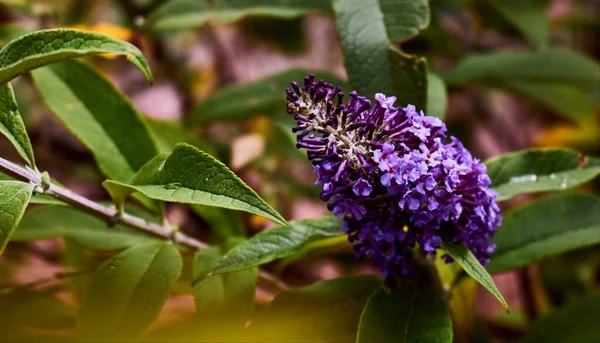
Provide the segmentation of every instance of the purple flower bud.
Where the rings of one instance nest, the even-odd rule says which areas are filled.
[[[328,207],[335,215],[344,219],[343,228],[353,244],[357,258],[368,256],[384,276],[407,275],[410,271],[411,249],[418,245],[424,255],[434,255],[444,239],[464,243],[484,265],[496,247],[489,241],[501,223],[500,211],[495,201],[496,193],[489,188],[491,182],[482,163],[471,155],[456,138],[447,135],[444,123],[437,118],[426,116],[411,105],[404,107],[394,107],[395,97],[376,94],[374,103],[354,92],[349,93],[349,99],[345,104],[340,88],[322,81],[316,81],[313,74],[305,78],[303,87],[294,82],[286,92],[288,102],[287,109],[298,122],[293,131],[298,133],[297,146],[308,150],[307,155],[312,162],[322,189],[321,199],[329,202]],[[447,254],[443,259],[448,263],[453,260]]]

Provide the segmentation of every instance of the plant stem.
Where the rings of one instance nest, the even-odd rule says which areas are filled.
[[[36,171],[22,167],[12,162],[0,157],[0,171],[4,172],[18,180],[32,183],[36,185],[36,192],[48,195],[68,204],[81,211],[96,217],[104,221],[109,225],[113,225],[118,223],[124,225],[140,230],[153,235],[196,250],[208,247],[208,244],[187,235],[181,232],[175,231],[169,226],[156,224],[125,212],[119,213],[117,209],[99,204],[67,189],[51,184],[45,190],[42,183],[41,174]],[[289,289],[285,283],[266,271],[262,270],[259,273],[259,277],[263,280],[276,287],[280,290],[285,290]]]
[[[531,272],[530,268],[527,266],[518,270],[517,274],[518,280],[518,284],[520,289],[521,297],[525,313],[530,323],[535,321],[538,316],[538,311],[536,302],[535,291],[533,287]]]

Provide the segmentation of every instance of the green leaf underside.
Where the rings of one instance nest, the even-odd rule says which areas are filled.
[[[371,98],[377,93],[398,96],[397,105],[404,106],[411,104],[424,110],[427,103],[427,68],[425,59],[402,53],[394,44],[408,39],[417,34],[429,25],[429,12],[427,0],[334,0],[333,5],[338,33],[341,39],[346,69],[352,86],[361,95]]]
[[[178,144],[169,156],[161,155],[152,160],[138,172],[129,184],[120,183],[111,180],[105,181],[104,185],[113,197],[123,198],[131,192],[138,191],[151,199],[174,202],[221,207],[243,211],[263,216],[278,223],[285,224],[285,220],[278,212],[273,209],[250,188],[222,163],[209,155],[188,144]]]
[[[294,341],[319,342],[323,341],[332,342],[350,342],[355,341],[360,314],[369,296],[381,285],[381,278],[373,276],[353,276],[339,278],[321,282],[307,287],[282,293],[275,298],[268,307],[256,315],[249,328],[249,336],[259,341]]]
[[[492,181],[492,186],[498,193],[498,201],[507,200],[520,193],[526,192],[528,193],[569,189],[589,181],[600,174],[600,163],[597,159],[585,157],[574,151],[559,149],[547,150],[531,149],[502,155],[486,161],[489,175]]]
[[[324,218],[293,221],[289,222],[287,227],[278,227],[264,231],[256,235],[232,249],[208,272],[197,278],[195,282],[199,281],[210,276],[242,270],[270,262],[277,259],[292,256],[300,252],[309,241],[318,238],[339,236],[344,234],[341,230],[341,219],[333,217],[324,217]]]
[[[3,252],[18,224],[22,217],[31,197],[34,188],[34,184],[25,183],[17,181],[0,181],[0,255]]]
[[[536,343],[541,342],[564,343],[579,343],[596,342],[600,336],[600,325],[598,325],[600,317],[600,294],[593,295],[574,300],[542,317],[528,330],[522,343]]]
[[[240,85],[224,88],[199,104],[193,111],[188,120],[188,124],[195,125],[212,121],[235,121],[244,120],[256,115],[266,115],[272,117],[285,115],[286,103],[286,96],[284,90],[289,87],[292,81],[296,81],[302,84],[304,77],[311,73],[315,74],[317,79],[321,79],[344,88],[346,84],[339,79],[325,72],[305,70],[293,70],[274,75],[261,80]]]
[[[200,26],[208,22],[227,23],[233,22],[249,16],[256,16],[291,19],[313,12],[331,12],[331,3],[327,0],[261,0],[257,1],[235,0],[215,0],[211,6],[204,1],[190,0],[175,0],[167,3],[159,8],[148,17],[148,26],[156,30],[166,30],[187,29]]]
[[[444,78],[449,85],[460,85],[475,81],[494,87],[510,89],[531,97],[562,114],[578,122],[586,122],[593,118],[597,103],[596,96],[600,90],[600,66],[594,61],[573,51],[553,49],[538,52],[516,51],[474,54],[462,60],[455,68],[444,74]]]
[[[136,340],[157,317],[166,301],[182,270],[182,260],[180,254],[174,246],[167,243],[159,242],[133,247],[104,262],[91,277],[86,286],[79,313],[77,327],[77,338],[84,341],[109,341],[116,340],[121,341]]]
[[[548,19],[544,11],[544,6],[543,2],[512,0],[488,0],[498,11],[503,16],[517,28],[533,45],[539,49],[543,49],[548,47],[550,31]]]
[[[140,244],[156,241],[155,237],[147,235],[133,229],[119,225],[111,228],[103,221],[92,216],[78,211],[70,207],[58,206],[46,206],[27,211],[13,236],[13,241],[30,241],[60,237],[70,238],[87,248],[99,251],[112,251],[124,249]]]
[[[80,30],[68,29],[51,29],[37,31],[23,36],[11,42],[0,51],[0,83],[8,82],[20,74],[61,60],[83,56],[110,53],[125,55],[130,62],[140,69],[149,82],[152,82],[152,75],[148,63],[139,49],[127,42],[122,41],[103,35]]]
[[[479,262],[469,249],[463,244],[445,242],[442,245],[442,249],[455,260],[460,264],[464,271],[484,287],[494,296],[495,296],[507,312],[509,311],[508,304],[498,289],[488,272]],[[492,261],[496,255],[492,255]]]
[[[127,99],[107,80],[90,66],[76,61],[65,61],[32,72],[35,83],[45,103],[63,122],[93,153],[101,171],[108,177],[125,183],[148,161],[157,155],[157,149],[145,124]]]
[[[19,111],[12,87],[11,87],[10,83],[5,83],[0,86],[0,134],[4,135],[12,144],[16,149],[21,157],[31,166],[34,167],[35,163],[33,151],[26,129]]]
[[[214,331],[214,326],[229,330],[242,330],[246,323],[253,309],[258,268],[253,268],[242,271],[204,280],[194,286],[194,296],[196,308],[196,315],[202,319],[198,321],[203,329]],[[221,256],[221,249],[214,247],[197,252],[195,258],[194,278],[208,271]],[[227,334],[219,329],[220,333],[216,336]]]
[[[426,111],[427,115],[439,118],[444,121],[447,102],[447,93],[445,84],[443,80],[437,75],[432,73],[427,73],[427,104]]]
[[[574,194],[562,194],[555,196],[534,201],[505,215],[502,224],[493,240],[497,247],[495,252],[492,256],[488,271],[492,273],[497,273],[524,266],[550,256],[576,249],[600,243],[600,217],[597,212],[600,207],[600,197],[592,195]]]
[[[414,279],[392,290],[386,290],[381,287],[375,291],[369,299],[361,315],[358,330],[357,343],[366,343],[370,342],[387,343],[403,342],[408,343],[426,342],[431,343],[451,343],[453,338],[452,321],[446,305],[439,294],[435,289],[432,280],[423,276]]]

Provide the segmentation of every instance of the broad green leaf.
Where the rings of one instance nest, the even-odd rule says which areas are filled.
[[[10,83],[5,83],[0,86],[0,134],[4,135],[13,145],[21,156],[30,166],[34,167],[35,163],[33,151],[26,129],[20,114],[19,113],[17,103]]]
[[[0,181],[0,255],[3,252],[15,229],[19,223],[28,204],[34,188],[34,184],[25,183],[18,181]]]
[[[360,94],[371,98],[377,93],[398,96],[398,105],[405,106],[411,104],[423,110],[427,104],[427,68],[425,59],[403,53],[396,47],[396,43],[410,39],[429,25],[429,9],[427,0],[332,0],[336,19],[337,30],[341,40],[346,68],[351,86]]]
[[[133,247],[102,263],[88,282],[80,307],[77,326],[77,338],[81,341],[132,341],[138,339],[159,314],[182,270],[182,259],[175,246],[167,243],[159,242]]]
[[[125,183],[147,162],[157,155],[157,150],[146,125],[127,99],[107,80],[90,66],[76,61],[66,61],[34,71],[32,74],[37,87],[45,103],[63,122],[93,153],[101,171],[108,177]]]
[[[119,225],[111,228],[103,221],[92,216],[69,207],[61,206],[45,206],[26,212],[13,237],[13,241],[29,241],[59,237],[63,237],[72,239],[86,248],[99,251],[112,251],[124,249],[138,244],[151,242],[157,240],[152,236],[146,235],[133,229]]]
[[[437,117],[444,121],[447,102],[447,95],[446,86],[443,80],[437,75],[432,73],[427,73],[427,104],[426,113],[427,115]]]
[[[442,245],[442,249],[462,266],[464,271],[484,287],[493,295],[497,298],[507,312],[509,311],[508,304],[496,286],[492,278],[487,271],[479,262],[469,249],[463,243],[458,243],[444,242]],[[492,261],[496,256],[492,255]]]
[[[251,314],[254,306],[254,299],[258,268],[251,269],[207,279],[194,286],[194,296],[198,321],[200,338],[218,340],[241,338],[247,321]],[[194,278],[201,275],[211,268],[213,264],[219,260],[222,254],[219,248],[212,247],[197,252],[195,258]]]
[[[272,208],[230,170],[223,164],[211,156],[188,144],[178,144],[169,157],[162,155],[152,160],[137,173],[129,185],[109,180],[104,182],[104,186],[108,189],[112,196],[123,199],[129,193],[137,191],[152,199],[173,202],[220,207],[243,211],[263,216],[278,223],[285,224],[285,219],[276,211]]]
[[[510,153],[495,157],[485,162],[492,182],[492,186],[498,193],[497,201],[507,200],[520,193],[528,193],[569,189],[589,181],[600,174],[600,163],[598,159],[586,157],[572,150],[558,149],[541,150],[536,148]]]
[[[152,75],[147,62],[140,50],[128,42],[121,41],[107,36],[86,31],[70,29],[51,29],[38,31],[22,36],[6,45],[0,52],[0,83],[8,82],[20,74],[61,60],[83,56],[110,53],[125,55],[129,61],[139,68],[147,79],[152,83]]]
[[[594,294],[573,301],[558,309],[543,316],[528,330],[522,343],[536,343],[541,342],[564,343],[585,343],[598,341],[600,334],[600,326],[598,323],[600,316],[600,295]]]
[[[576,249],[600,243],[600,217],[597,212],[600,207],[600,198],[594,195],[572,194],[563,194],[537,200],[510,212],[504,216],[502,224],[493,240],[497,247],[495,252],[492,256],[488,271],[492,273],[497,273],[524,266],[550,256]]]
[[[324,72],[301,70],[291,70],[257,81],[225,88],[203,101],[195,108],[189,118],[188,123],[194,125],[212,121],[237,121],[244,120],[256,115],[266,115],[272,117],[285,115],[286,103],[285,89],[289,87],[292,80],[302,84],[305,77],[312,73],[318,78],[339,86],[345,86],[344,82]]]
[[[446,305],[435,288],[433,280],[424,275],[402,284],[391,290],[387,290],[380,287],[372,295],[366,304],[361,316],[358,331],[357,343],[375,342],[386,343],[398,342],[415,343],[419,342],[438,343],[451,343],[453,335],[451,318]]]
[[[549,41],[550,29],[548,20],[545,11],[545,1],[527,0],[488,0],[489,3],[504,17],[520,31],[536,48],[541,49],[547,48]]]
[[[539,52],[515,51],[474,54],[462,60],[456,67],[445,74],[444,78],[449,85],[460,85],[472,82],[478,82],[493,87],[509,89],[531,97],[562,114],[578,122],[589,122],[594,115],[594,111],[598,104],[597,95],[600,90],[600,68],[597,62],[573,51],[553,49]]]
[[[334,217],[325,217],[321,218],[293,221],[289,222],[287,227],[279,227],[267,230],[258,234],[241,244],[232,249],[207,273],[205,273],[195,280],[198,281],[210,276],[243,270],[249,268],[258,266],[280,258],[288,257],[300,252],[303,248],[311,239],[344,235],[341,229],[341,220]]]
[[[286,341],[321,342],[351,342],[355,341],[360,314],[368,298],[381,284],[381,279],[374,276],[353,276],[339,278],[322,282],[292,291],[282,293],[275,298],[268,307],[256,315],[249,328],[249,336],[256,341],[273,341],[282,342]]]
[[[310,12],[331,12],[330,0],[256,0],[252,1],[242,0],[216,0],[211,2],[192,0],[172,0],[160,7],[148,17],[148,26],[155,30],[166,30],[187,29],[197,27],[209,22],[226,23],[233,22],[248,16],[259,16],[286,19],[290,19],[305,15]]]

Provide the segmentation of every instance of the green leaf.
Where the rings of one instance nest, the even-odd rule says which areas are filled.
[[[104,222],[92,216],[69,207],[61,206],[45,206],[26,212],[13,237],[13,241],[29,241],[59,237],[70,238],[87,248],[99,251],[113,251],[128,248],[138,244],[156,241],[155,237],[144,234],[136,230],[120,225],[111,228]]]
[[[139,68],[147,79],[152,83],[152,75],[146,60],[140,50],[128,42],[117,40],[108,36],[85,31],[70,29],[52,29],[33,32],[12,41],[0,51],[0,83],[8,82],[20,74],[61,60],[83,56],[110,53],[125,55],[129,61]]]
[[[545,1],[524,0],[487,0],[494,8],[521,32],[536,48],[541,49],[547,48],[549,41],[550,29],[548,20],[545,11]]]
[[[10,83],[5,83],[0,86],[0,133],[6,137],[13,145],[21,156],[30,166],[34,167],[35,163],[33,151],[26,129],[21,116],[19,113],[17,103]]]
[[[526,192],[528,193],[569,189],[589,181],[600,174],[600,163],[598,159],[586,157],[572,150],[558,149],[545,150],[535,149],[531,149],[510,153],[495,157],[485,162],[492,182],[492,186],[498,193],[498,201],[507,200],[520,193]]]
[[[447,95],[446,86],[443,80],[437,75],[432,73],[427,73],[427,106],[426,115],[433,116],[444,120],[447,104]]]
[[[178,120],[157,120],[145,117],[145,121],[149,128],[152,138],[156,142],[157,148],[160,154],[170,153],[178,143],[186,143],[194,146],[212,155],[216,154],[213,146],[195,136],[189,131],[185,129],[183,124]]]
[[[84,294],[79,312],[77,327],[77,339],[84,341],[132,341],[137,339],[157,317],[166,301],[170,291],[178,279],[182,269],[182,260],[180,254],[174,246],[167,243],[159,242],[133,247],[106,261],[99,267],[88,282]]]
[[[345,87],[345,83],[337,78],[326,73],[306,70],[291,70],[257,81],[225,88],[203,101],[193,110],[188,120],[188,124],[195,125],[212,121],[241,121],[257,115],[266,115],[272,117],[286,115],[286,98],[285,89],[289,87],[292,81],[296,81],[302,84],[304,78],[311,73],[315,74],[318,79],[322,79],[333,84]]]
[[[146,125],[128,100],[104,77],[90,66],[76,61],[66,61],[34,71],[32,75],[45,103],[63,122],[93,153],[101,171],[108,177],[125,183],[147,162],[157,155],[157,150]]]
[[[205,273],[195,280],[197,282],[207,277],[246,269],[264,264],[277,259],[291,256],[300,252],[309,241],[316,238],[340,236],[345,234],[341,231],[341,220],[334,217],[324,217],[322,218],[293,221],[289,222],[287,227],[278,227],[264,231],[254,236],[248,240],[232,249],[207,273]]]
[[[541,342],[564,343],[584,343],[597,341],[600,336],[600,325],[598,325],[598,318],[600,318],[600,295],[594,294],[574,301],[542,317],[528,330],[522,343],[536,343]]]
[[[19,223],[28,204],[34,188],[34,184],[25,183],[17,181],[0,181],[0,255],[3,252],[15,229]]]
[[[148,26],[155,30],[166,30],[187,29],[197,27],[209,22],[228,23],[236,21],[249,16],[258,16],[285,19],[292,19],[314,11],[331,12],[331,5],[329,0],[256,0],[252,1],[240,0],[218,0],[208,3],[204,1],[190,0],[172,0],[160,7],[148,17]]]
[[[600,205],[600,197],[592,195],[574,194],[563,194],[553,197],[536,200],[505,215],[503,219],[503,225],[499,228],[493,241],[497,246],[487,270],[492,273],[497,273],[520,267],[553,255],[600,243],[600,219],[598,212]]]
[[[222,340],[240,335],[254,307],[254,299],[258,268],[251,269],[207,279],[194,286],[194,296],[196,308],[196,314],[199,318],[198,323],[204,333],[202,338],[209,338]],[[196,252],[194,274],[195,278],[204,273],[222,256],[219,248],[212,247]]]
[[[377,93],[383,93],[389,96],[393,95],[398,97],[398,103],[403,106],[411,104],[423,110],[427,103],[427,68],[425,59],[405,54],[396,47],[396,43],[410,39],[429,25],[429,9],[427,0],[333,0],[337,29],[341,40],[346,68],[350,83],[361,95],[371,98]]]
[[[381,283],[381,279],[374,276],[353,276],[339,278],[321,282],[307,287],[282,293],[274,299],[268,307],[256,315],[249,328],[249,336],[258,341],[269,341],[342,342],[350,342],[355,341],[360,314],[368,298]]]
[[[244,211],[263,216],[278,223],[285,224],[285,219],[276,211],[272,208],[230,170],[223,164],[211,156],[188,144],[178,144],[172,153],[167,157],[163,155],[152,160],[135,175],[130,184],[126,184],[113,181],[105,181],[104,185],[114,198],[116,196],[122,200],[124,196],[137,190],[152,199],[173,202],[212,206]]]
[[[242,237],[246,236],[245,228],[240,213],[232,210],[209,206],[193,205],[191,207],[194,212],[202,217],[203,220],[209,225],[211,230],[215,235],[217,240],[223,242],[227,239],[234,236]]]
[[[508,304],[496,286],[492,278],[486,270],[468,248],[462,243],[458,243],[444,242],[442,245],[442,249],[462,266],[465,272],[478,282],[497,298],[507,312],[509,311]],[[496,256],[492,255],[492,261]]]
[[[597,102],[597,95],[600,91],[600,68],[596,62],[582,55],[572,51],[555,49],[538,52],[513,51],[473,54],[462,60],[455,68],[443,75],[448,85],[460,85],[472,82],[479,82],[488,86],[512,90],[529,96],[571,119],[580,122],[586,122],[593,118]]]
[[[391,342],[398,342],[415,343],[419,342],[438,343],[451,343],[453,338],[452,321],[446,305],[435,288],[433,280],[423,275],[391,290],[380,288],[375,291],[369,299],[361,315],[358,330],[357,343],[374,342],[386,343]]]

